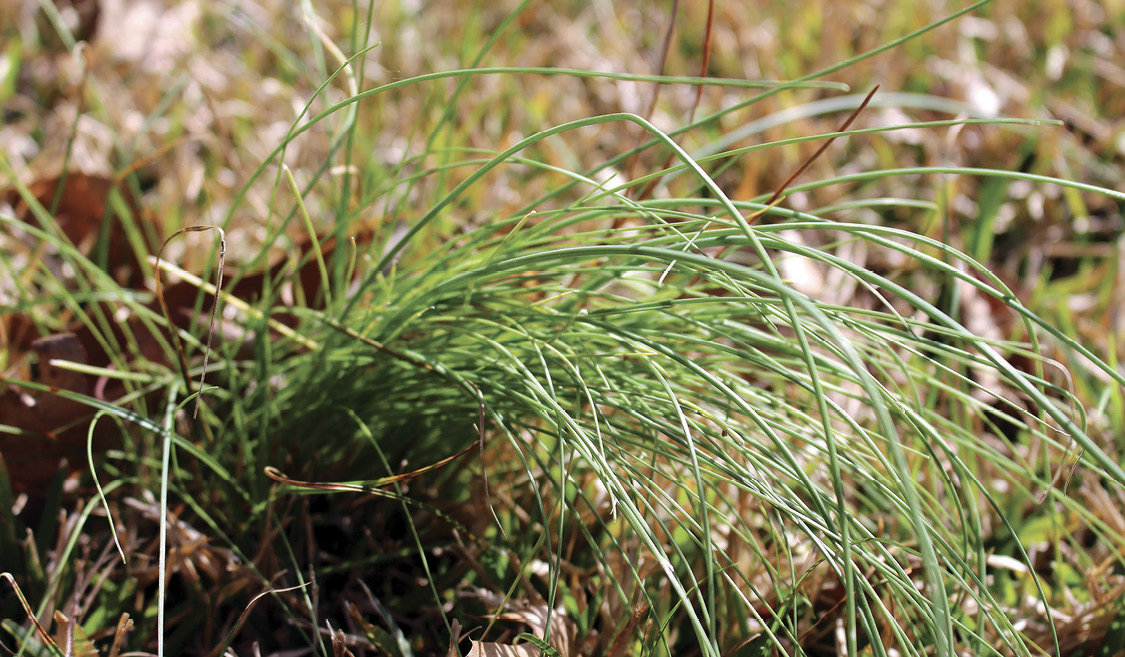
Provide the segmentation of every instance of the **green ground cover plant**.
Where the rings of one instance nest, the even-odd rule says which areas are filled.
[[[0,641],[14,654],[617,655],[1112,655],[1125,644],[1121,351],[1121,127],[1112,114],[1120,104],[1120,6],[1046,4],[1037,10],[999,0],[958,6],[813,2],[752,8],[714,3],[476,3],[92,5],[88,3],[12,5],[2,70],[3,330],[0,466]],[[149,36],[143,48],[111,35],[124,28]]]

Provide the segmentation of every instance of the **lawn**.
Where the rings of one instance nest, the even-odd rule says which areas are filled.
[[[0,644],[22,655],[684,655],[1037,655],[1111,657],[1125,651],[1125,371],[1120,367],[1125,141],[1125,3],[769,2],[240,3],[0,0],[0,592]]]

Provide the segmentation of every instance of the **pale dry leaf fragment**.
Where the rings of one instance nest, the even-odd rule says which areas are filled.
[[[338,629],[330,633],[334,657],[354,657],[354,655],[347,646],[347,641],[346,636],[342,630]],[[328,627],[331,631],[331,626]]]
[[[69,618],[60,611],[56,610],[53,617],[56,624],[56,633],[55,642],[65,648],[64,654],[68,657],[97,657],[99,653],[80,625],[76,621]]]
[[[568,657],[571,653],[571,646],[576,643],[578,629],[575,623],[568,618],[560,610],[550,614],[550,623],[551,631],[549,643],[562,657]],[[501,614],[498,618],[506,620],[515,620],[525,623],[530,629],[532,634],[542,637],[546,628],[547,606],[541,604],[528,606]]]
[[[119,657],[121,650],[125,643],[128,633],[132,628],[134,624],[128,613],[123,613],[117,624],[113,642],[110,649],[109,657]]]
[[[515,645],[504,644],[488,642],[473,641],[471,650],[466,657],[540,657],[542,651],[534,645],[530,643]]]
[[[461,634],[461,628],[458,619],[453,619],[451,623],[451,631],[450,642],[446,657],[461,657],[458,647]]]

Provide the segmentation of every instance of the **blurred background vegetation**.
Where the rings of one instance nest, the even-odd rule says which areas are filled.
[[[504,21],[518,5],[453,2],[375,3],[372,24],[362,24],[364,5],[322,3],[308,20],[301,5],[270,3],[84,1],[54,5],[3,0],[4,59],[0,95],[5,112],[0,144],[13,169],[30,180],[57,175],[64,164],[89,174],[122,174],[144,194],[145,208],[166,236],[184,224],[219,223],[246,232],[232,247],[232,259],[259,254],[272,184],[262,181],[230,215],[243,184],[292,123],[302,105],[338,66],[331,50],[359,35],[373,49],[358,61],[369,85],[470,66],[553,66],[627,73],[699,75],[707,53],[706,75],[739,79],[796,79],[895,40],[965,7],[953,2],[886,2],[716,3],[709,33],[707,3],[525,3],[509,24]],[[1118,188],[1125,149],[1124,3],[996,0],[923,37],[826,76],[862,95],[877,83],[882,89],[856,127],[884,126],[942,116],[997,116],[1061,120],[1065,125],[1013,130],[978,127],[893,132],[840,143],[819,160],[806,180],[882,167],[969,166],[1030,172]],[[1116,201],[1067,193],[1055,187],[932,174],[880,180],[858,194],[900,196],[943,202],[947,221],[939,226],[924,212],[884,218],[922,232],[970,243],[968,250],[1084,337],[1100,342],[1121,324],[1113,307],[1121,218]],[[440,138],[450,147],[499,149],[544,128],[595,114],[634,111],[668,131],[687,124],[696,98],[694,87],[625,81],[496,75],[475,78],[459,92],[455,108],[432,102],[461,84],[450,79],[404,87],[365,104],[350,148],[356,161],[393,169],[431,137],[433,125],[446,122]],[[841,118],[826,102],[841,95],[836,90],[787,91],[678,136],[691,154],[832,131]],[[743,157],[725,167],[718,180],[735,199],[773,191],[809,153],[811,146],[792,145],[763,158]],[[593,154],[617,154],[638,144],[639,132],[614,126],[588,129],[541,146],[533,155],[554,166],[572,167]],[[298,176],[324,164],[334,126],[325,124],[289,146],[285,160]],[[473,209],[454,221],[479,222],[528,194],[500,178],[472,198]],[[429,181],[421,180],[388,199],[382,213],[405,221],[425,210]],[[749,97],[738,89],[706,88],[694,115],[704,116]],[[791,197],[794,208],[830,205],[855,188],[835,185]],[[311,108],[313,113],[349,95],[342,77],[332,82]],[[632,168],[663,161],[664,153],[653,151]],[[68,54],[73,39],[89,40],[80,56]],[[204,253],[181,243],[173,252]],[[328,223],[332,214],[313,212],[314,219]]]

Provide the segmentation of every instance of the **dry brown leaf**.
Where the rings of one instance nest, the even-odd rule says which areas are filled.
[[[134,222],[152,221],[151,217],[143,217],[139,204],[127,188],[106,177],[72,172],[66,175],[35,181],[27,187],[39,204],[49,212],[56,205],[53,215],[55,224],[77,249],[88,257],[94,256],[98,241],[104,236],[106,243],[106,270],[120,283],[133,287],[139,284],[142,271],[137,254],[133,251],[121,221],[112,211],[111,197],[114,191],[120,194]],[[5,199],[15,210],[17,218],[29,225],[42,227],[35,214],[14,189],[5,192]],[[111,225],[102,228],[108,216]],[[144,244],[151,253],[153,244]]]
[[[35,494],[55,475],[64,457],[75,470],[84,463],[89,420],[95,412],[88,406],[62,397],[56,392],[64,390],[86,395],[95,387],[91,377],[59,367],[57,361],[67,361],[88,364],[85,348],[74,333],[66,333],[35,340],[31,346],[38,356],[39,374],[37,382],[50,387],[49,391],[31,391],[13,386],[0,392],[0,416],[5,424],[16,428],[23,433],[0,433],[0,451],[4,456],[15,489]],[[113,424],[108,422],[99,424],[94,433],[94,449],[104,450],[114,441]]]

